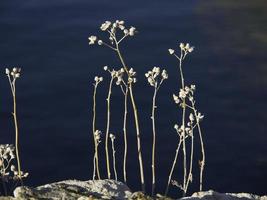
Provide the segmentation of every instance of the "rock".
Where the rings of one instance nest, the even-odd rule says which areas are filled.
[[[15,199],[35,200],[39,199],[60,200],[83,200],[104,199],[116,199],[120,200],[124,199],[128,199],[132,194],[129,188],[124,184],[120,182],[112,180],[79,181],[77,180],[69,180],[45,185],[34,188],[26,187],[28,186],[17,187],[14,192]]]
[[[191,197],[186,197],[179,199],[182,200],[267,200],[267,196],[259,196],[251,194],[245,193],[220,193],[210,190],[209,191],[199,192],[194,193]]]
[[[34,188],[29,187],[25,186],[17,187],[14,192],[14,197],[0,197],[0,200],[101,200],[105,199],[120,200],[126,199],[131,200],[153,200],[150,196],[146,195],[141,192],[136,192],[132,193],[126,185],[121,182],[113,180],[97,180],[93,181],[91,180],[87,181],[69,180],[48,184]],[[259,196],[251,194],[245,193],[219,193],[211,190],[203,192],[195,192],[192,196],[179,199],[180,200],[267,200],[267,196]],[[155,200],[173,200],[171,199],[157,194]]]

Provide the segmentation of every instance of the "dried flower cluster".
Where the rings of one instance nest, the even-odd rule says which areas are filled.
[[[0,145],[0,169],[1,177],[6,179],[10,178],[10,169],[12,160],[16,159],[15,158],[14,149],[13,145],[8,144],[2,145],[4,144]]]
[[[176,124],[174,126],[176,131],[179,136],[179,141],[176,149],[176,153],[174,158],[172,167],[170,171],[167,185],[165,195],[167,195],[169,188],[170,183],[176,186],[182,190],[184,195],[186,195],[189,185],[193,179],[193,170],[194,148],[194,129],[196,128],[198,132],[200,140],[201,145],[202,159],[199,163],[200,165],[200,185],[199,190],[202,191],[202,185],[203,173],[205,162],[205,154],[201,128],[200,125],[200,121],[203,119],[204,115],[197,111],[195,104],[194,93],[196,89],[196,85],[185,86],[184,73],[183,75],[182,63],[185,58],[187,54],[193,52],[194,48],[188,43],[180,43],[180,55],[178,56],[172,48],[168,50],[170,55],[174,55],[179,61],[179,67],[181,82],[181,87],[178,94],[173,94],[173,99],[176,105],[177,103],[182,110],[181,122],[180,126]],[[181,184],[176,181],[172,180],[172,176],[177,160],[180,149],[182,145],[183,159],[183,166],[184,172],[183,181]],[[191,138],[191,144],[189,160],[189,167],[187,164],[188,153],[187,149],[187,138]],[[186,124],[186,115],[188,114],[189,121]],[[188,108],[191,112],[186,112]]]
[[[21,170],[21,167],[19,153],[19,144],[18,146],[19,140],[19,132],[17,116],[16,96],[16,81],[18,77],[19,79],[21,72],[21,68],[17,68],[15,67],[11,70],[7,68],[5,70],[6,75],[7,75],[11,90],[13,98],[13,112],[12,112],[15,128],[15,147],[17,164],[18,172],[17,177],[20,179],[27,177],[27,173],[23,173]]]
[[[151,193],[154,198],[154,194],[156,186],[156,180],[155,163],[156,135],[156,130],[155,111],[156,107],[157,109],[156,102],[157,93],[160,87],[164,80],[168,79],[168,75],[166,70],[164,69],[161,71],[160,67],[152,67],[154,68],[146,73],[145,72],[145,77],[146,77],[148,82],[150,85],[150,86],[154,87],[154,92],[152,100],[152,109],[151,113],[152,127],[152,160],[151,166],[152,170],[152,188]]]
[[[100,30],[104,32],[108,32],[109,36],[109,42],[105,42],[101,39],[98,39],[98,37],[93,35],[89,37],[88,36],[89,44],[90,45],[97,44],[101,46],[102,45],[104,45],[113,49],[114,50],[116,50],[117,47],[120,42],[128,36],[132,37],[133,36],[137,33],[136,28],[132,26],[128,28],[125,27],[125,25],[124,21],[120,20],[116,20],[115,22],[106,21],[100,26]],[[118,39],[118,35],[119,33],[120,37]]]
[[[124,110],[123,125],[124,147],[123,175],[125,183],[127,180],[127,166],[126,162],[127,158],[127,124],[128,102],[128,97],[130,99],[134,115],[134,121],[136,129],[137,146],[140,174],[140,178],[142,189],[145,193],[145,184],[140,137],[139,120],[132,85],[137,82],[136,75],[136,71],[132,68],[128,67],[121,53],[120,44],[123,40],[129,36],[133,36],[137,33],[136,28],[131,26],[127,28],[124,21],[120,20],[114,21],[116,22],[106,21],[100,26],[100,30],[108,34],[108,40],[104,40],[94,35],[89,37],[89,45],[98,44],[98,45],[107,47],[115,51],[119,59],[122,66],[118,70],[105,66],[104,70],[109,72],[110,78],[107,99],[107,122],[105,135],[106,165],[108,178],[110,178],[111,174],[109,162],[109,148],[108,137],[110,137],[113,155],[113,166],[115,179],[117,180],[115,149],[115,135],[110,133],[111,111],[111,95],[114,81],[118,87],[119,86],[124,96]],[[193,177],[194,141],[194,133],[196,128],[199,135],[201,144],[202,158],[200,162],[200,192],[202,189],[202,178],[205,161],[205,157],[204,146],[200,126],[200,122],[204,117],[196,108],[194,96],[195,89],[195,85],[185,86],[185,83],[182,68],[182,63],[188,54],[193,52],[194,47],[189,44],[180,43],[180,55],[176,54],[174,49],[168,49],[170,55],[174,55],[179,61],[179,66],[181,82],[181,87],[177,93],[173,94],[173,100],[182,110],[181,125],[175,124],[174,127],[179,137],[178,143],[174,160],[169,175],[165,194],[167,195],[170,183],[179,187],[186,195],[189,184],[193,181]],[[152,127],[152,161],[151,165],[152,175],[152,188],[151,192],[153,197],[155,192],[156,180],[155,160],[156,136],[156,121],[155,116],[156,112],[156,100],[157,94],[164,80],[168,79],[168,74],[166,70],[159,67],[154,67],[145,74],[145,76],[149,85],[154,88],[151,113]],[[173,172],[178,158],[178,154],[182,148],[183,158],[184,179],[182,185],[172,179]],[[188,141],[191,141],[190,151],[186,150]],[[189,162],[187,160],[189,151]],[[95,110],[95,103],[94,105],[94,112]],[[94,135],[95,139],[98,137]]]
[[[164,69],[163,68],[162,73],[159,67],[155,67],[150,71],[148,71],[145,75],[149,84],[154,87],[157,86],[161,85],[162,82],[166,79],[168,79],[168,75],[166,70]],[[159,76],[161,73],[161,77]]]

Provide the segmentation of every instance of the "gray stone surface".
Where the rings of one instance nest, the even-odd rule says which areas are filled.
[[[245,193],[220,193],[210,190],[208,191],[202,192],[198,192],[194,193],[191,197],[186,197],[180,199],[182,200],[267,200],[267,196],[259,196],[251,194]]]
[[[45,185],[34,188],[30,188],[25,186],[16,188],[14,192],[14,195],[16,199],[18,198],[30,200],[40,199],[59,200],[75,200],[104,199],[126,199],[130,197],[132,193],[128,187],[123,183],[112,180],[81,181],[75,180],[69,180]]]
[[[0,200],[87,200],[108,199],[121,200],[125,199],[136,200],[152,200],[152,198],[143,194],[142,192],[138,192],[132,193],[128,187],[124,184],[120,182],[112,180],[81,181],[75,180],[68,180],[49,184],[32,188],[25,186],[21,187],[17,187],[14,192],[14,197],[0,197]],[[251,194],[245,193],[219,193],[211,190],[203,192],[195,192],[192,196],[179,199],[180,200],[267,200],[267,196],[259,196]],[[157,195],[156,199],[159,200],[172,200],[163,196]]]

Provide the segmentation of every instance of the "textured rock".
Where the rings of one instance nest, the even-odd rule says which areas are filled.
[[[251,194],[245,193],[220,193],[210,190],[208,191],[202,192],[198,192],[194,193],[191,197],[186,197],[180,199],[182,200],[267,200],[267,196],[259,196]]]
[[[133,200],[153,200],[150,196],[145,195],[141,192],[136,192],[132,193],[128,187],[124,184],[120,182],[112,180],[81,181],[75,180],[68,180],[49,184],[41,186],[35,188],[31,188],[26,186],[21,187],[17,187],[14,192],[14,197],[0,197],[0,200],[99,200],[107,199],[120,200],[126,199]],[[210,190],[210,191],[194,193],[191,197],[185,197],[178,200],[267,200],[267,196],[259,196],[251,194],[245,193],[220,193]],[[158,194],[155,200],[172,200],[169,198],[165,197]]]
[[[39,199],[60,200],[76,200],[105,199],[126,199],[130,197],[132,193],[128,187],[122,183],[112,180],[107,180],[85,181],[72,180],[64,181],[45,185],[34,188],[30,188],[25,186],[16,188],[14,192],[15,199],[23,199],[32,200]]]

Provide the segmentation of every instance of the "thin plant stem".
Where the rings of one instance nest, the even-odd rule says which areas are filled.
[[[115,149],[114,142],[115,139],[111,139],[112,145],[113,159],[113,168],[116,182],[118,179],[117,178],[116,163],[116,158],[115,153],[116,153]]]
[[[138,113],[134,97],[132,87],[132,83],[129,83],[129,87],[130,97],[132,105],[134,111],[135,125],[136,129],[137,143],[138,159],[139,161],[140,177],[141,181],[142,191],[145,192],[145,185],[144,178],[143,165],[141,149],[140,134],[139,126]],[[116,42],[117,48],[117,53],[121,62],[123,66],[123,67],[128,75],[129,77],[129,72],[127,67],[124,61],[120,51],[117,43]]]
[[[132,84],[130,84],[130,88],[129,86],[131,100],[134,111],[135,122],[137,138],[137,146],[139,162],[140,174],[142,189],[143,192],[145,192],[145,185],[144,178],[143,165],[141,149],[140,135],[139,126],[138,113],[135,102],[132,89]]]
[[[199,164],[200,164],[200,185],[199,190],[202,191],[203,183],[203,174],[205,163],[205,151],[203,139],[202,134],[201,128],[199,122],[199,120],[197,118],[197,111],[195,107],[194,103],[192,103],[192,107],[193,107],[194,114],[197,120],[197,126],[200,139],[201,146],[202,158],[202,159]]]
[[[94,86],[93,103],[93,120],[92,124],[93,129],[92,131],[94,139],[95,152],[94,159],[94,172],[93,177],[95,177],[95,169],[98,177],[96,178],[101,179],[100,174],[99,168],[98,153],[97,143],[95,135],[96,127],[95,129],[96,113],[96,100],[97,88],[98,84],[97,82]]]
[[[183,140],[181,136],[180,137],[179,142],[177,146],[175,155],[171,169],[169,175],[166,189],[165,190],[165,196],[167,196],[169,190],[169,186],[171,181],[174,169],[178,158],[179,152],[181,146],[182,140]]]
[[[106,100],[107,100],[107,119],[106,132],[105,143],[106,159],[107,170],[108,178],[109,179],[111,178],[110,165],[109,160],[109,156],[108,141],[110,140],[108,140],[110,124],[110,101],[112,90],[112,86],[114,78],[115,77],[111,76],[111,81],[110,79],[109,87],[108,96]]]
[[[182,134],[183,136],[183,155],[184,153],[183,160],[184,173],[183,188],[183,194],[184,196],[186,195],[185,186],[186,188],[187,171],[187,156],[186,151],[185,134],[185,115],[186,109],[185,102],[185,98],[183,98],[182,109],[182,122],[183,130]],[[182,67],[182,62],[183,54],[181,50],[181,54],[179,60],[179,65],[181,81],[182,88],[184,91],[184,77]]]
[[[189,172],[186,185],[185,190],[186,191],[187,191],[189,184],[190,180],[191,182],[193,177],[192,176],[193,163],[194,147],[194,137],[193,126],[191,125],[192,134],[191,137],[191,152],[190,152],[191,154],[190,159],[190,163]]]
[[[12,113],[14,122],[15,130],[15,145],[17,162],[18,172],[18,176],[20,180],[21,178],[21,167],[19,153],[19,132],[17,116],[17,112],[16,97],[16,90],[15,79],[11,82],[9,76],[9,81],[11,84],[12,94],[13,98],[13,111]]]
[[[124,154],[123,169],[124,181],[126,184],[127,180],[127,170],[126,172],[127,166],[127,146],[128,148],[127,141],[127,118],[128,106],[127,108],[128,102],[128,85],[127,85],[125,90],[124,97],[124,120],[123,124],[124,140]]]
[[[96,172],[96,152],[94,152],[93,163],[93,180],[95,180]]]
[[[151,164],[152,170],[152,197],[154,197],[155,185],[155,156],[156,140],[156,135],[155,118],[156,101],[157,91],[157,83],[155,83],[154,90],[153,98],[152,103],[152,111],[151,115],[152,125],[152,132],[153,136],[152,147],[152,166]]]

